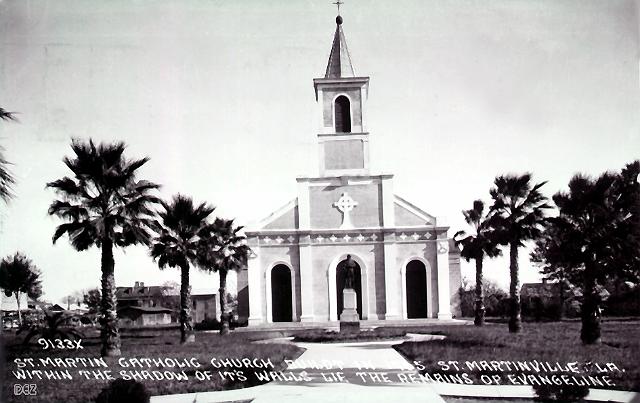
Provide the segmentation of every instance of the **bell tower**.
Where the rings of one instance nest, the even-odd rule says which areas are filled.
[[[357,76],[353,67],[342,27],[343,19],[339,14],[336,18],[336,29],[324,78],[317,78],[313,80],[318,109],[319,125],[318,141],[319,153],[320,176],[326,177],[330,176],[369,175],[369,134],[366,129],[366,104],[368,96],[369,77]]]

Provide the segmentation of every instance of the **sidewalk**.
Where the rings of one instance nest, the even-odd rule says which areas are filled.
[[[315,403],[325,402],[340,403],[360,402],[364,401],[371,403],[405,402],[446,403],[428,384],[423,384],[372,382],[368,376],[366,366],[371,371],[387,373],[389,379],[397,379],[397,373],[417,374],[417,370],[390,346],[399,342],[399,340],[357,343],[298,343],[307,350],[296,360],[288,371],[299,376],[303,371],[313,380],[298,382],[272,382],[254,387],[236,390],[152,397],[151,403],[205,403],[242,401],[250,400],[254,403],[296,402]],[[308,367],[310,363],[314,363],[331,365],[332,369],[300,369],[295,367]],[[341,378],[339,382],[328,382],[322,375],[339,374]]]

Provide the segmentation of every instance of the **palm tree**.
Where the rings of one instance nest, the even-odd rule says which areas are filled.
[[[207,228],[211,225],[207,218],[214,212],[214,207],[202,203],[196,207],[191,198],[177,194],[170,203],[162,202],[164,212],[158,213],[162,221],[159,227],[159,235],[154,238],[150,253],[153,259],[157,260],[158,266],[162,269],[166,267],[179,267],[181,271],[180,302],[181,308],[180,312],[181,338],[182,343],[195,341],[191,312],[191,302],[189,286],[189,272],[190,266],[198,266],[197,254],[204,237],[208,234]]]
[[[484,256],[495,257],[502,254],[492,236],[492,230],[489,225],[489,220],[484,211],[484,203],[480,200],[474,201],[472,209],[463,211],[464,219],[473,229],[475,234],[466,234],[465,231],[459,231],[454,235],[454,239],[457,245],[462,245],[462,249],[461,256],[468,262],[473,258],[476,264],[475,309],[474,325],[478,326],[482,326],[484,322],[485,311],[483,289],[483,260]]]
[[[17,304],[18,318],[18,325],[22,325],[20,301],[21,294],[25,293],[30,297],[35,299],[40,297],[42,293],[40,276],[40,272],[30,259],[20,252],[16,252],[13,256],[6,256],[0,263],[0,288],[2,288],[7,296],[15,295]]]
[[[600,343],[601,333],[600,306],[602,299],[599,289],[611,280],[629,280],[637,282],[640,257],[640,184],[637,179],[640,172],[640,160],[627,165],[620,173],[605,172],[595,179],[578,173],[570,180],[567,192],[558,192],[552,197],[559,210],[559,216],[550,219],[546,248],[538,250],[540,256],[546,265],[550,266],[549,272],[556,275],[565,273],[577,285],[581,285],[583,297],[581,312],[582,320],[581,339],[584,344]]]
[[[120,356],[120,339],[117,325],[113,247],[124,247],[137,244],[148,244],[151,237],[150,230],[154,224],[152,207],[160,200],[151,193],[159,188],[157,184],[144,180],[137,180],[137,170],[147,162],[148,158],[133,160],[126,159],[123,154],[126,147],[123,142],[95,144],[91,141],[73,140],[71,146],[75,156],[63,158],[63,162],[73,173],[74,177],[67,177],[48,183],[47,187],[55,190],[60,199],[53,201],[48,212],[62,219],[66,222],[58,226],[53,236],[54,243],[66,233],[72,246],[79,251],[84,251],[94,245],[101,249],[101,277],[102,296],[100,314],[102,348],[100,353],[104,356]]]
[[[221,334],[227,334],[229,331],[229,316],[226,310],[226,282],[229,271],[239,271],[244,267],[246,267],[249,257],[252,252],[247,243],[246,237],[240,233],[243,227],[241,226],[234,227],[234,221],[220,218],[216,218],[213,224],[208,227],[208,234],[199,252],[199,257],[200,265],[212,272],[218,272],[219,276],[219,287],[221,318],[222,323]]]
[[[510,308],[509,331],[518,333],[521,329],[520,290],[518,260],[518,249],[524,246],[527,241],[534,240],[540,237],[546,220],[544,210],[552,207],[547,204],[547,199],[539,190],[546,182],[532,185],[530,172],[520,175],[507,175],[495,177],[495,187],[489,191],[494,202],[490,209],[490,225],[493,229],[496,241],[503,245],[509,245],[510,253]]]
[[[10,163],[6,160],[3,154],[4,149],[0,146],[0,199],[6,202],[12,197],[11,187],[15,184],[15,179],[7,167]],[[2,108],[0,108],[0,120],[7,121],[18,121],[15,117],[13,112],[9,112]]]

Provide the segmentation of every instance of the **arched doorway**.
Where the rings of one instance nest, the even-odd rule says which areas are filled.
[[[336,270],[336,290],[337,312],[337,318],[339,319],[344,307],[343,294],[346,273],[345,266],[346,259],[338,263]],[[357,311],[360,319],[362,319],[362,289],[361,270],[360,266],[357,262],[353,262],[357,265],[354,271],[354,287],[357,297]]]
[[[427,297],[427,271],[424,263],[418,260],[412,260],[407,264],[406,271],[406,288],[407,318],[428,318],[428,313],[427,306],[428,302]]]
[[[336,98],[334,103],[335,129],[336,133],[350,133],[351,131],[350,101],[346,96],[342,95]]]
[[[291,271],[285,264],[277,264],[271,271],[271,294],[272,304],[271,302],[272,318],[272,322],[290,322],[293,320],[292,309],[292,292]]]

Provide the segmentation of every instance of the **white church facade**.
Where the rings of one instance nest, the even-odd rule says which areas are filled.
[[[320,125],[317,137],[319,153],[319,176],[297,178],[297,196],[245,233],[255,255],[238,277],[239,316],[248,319],[249,326],[273,322],[324,322],[337,320],[342,310],[342,292],[345,274],[344,263],[348,254],[357,263],[355,287],[357,296],[357,310],[361,320],[396,320],[416,318],[450,319],[459,313],[458,292],[461,283],[460,255],[449,234],[449,228],[434,217],[394,193],[392,174],[371,174],[369,167],[369,134],[366,123],[369,77],[357,76],[352,65],[342,27],[342,18],[337,16],[337,26],[324,78],[313,79]]]

